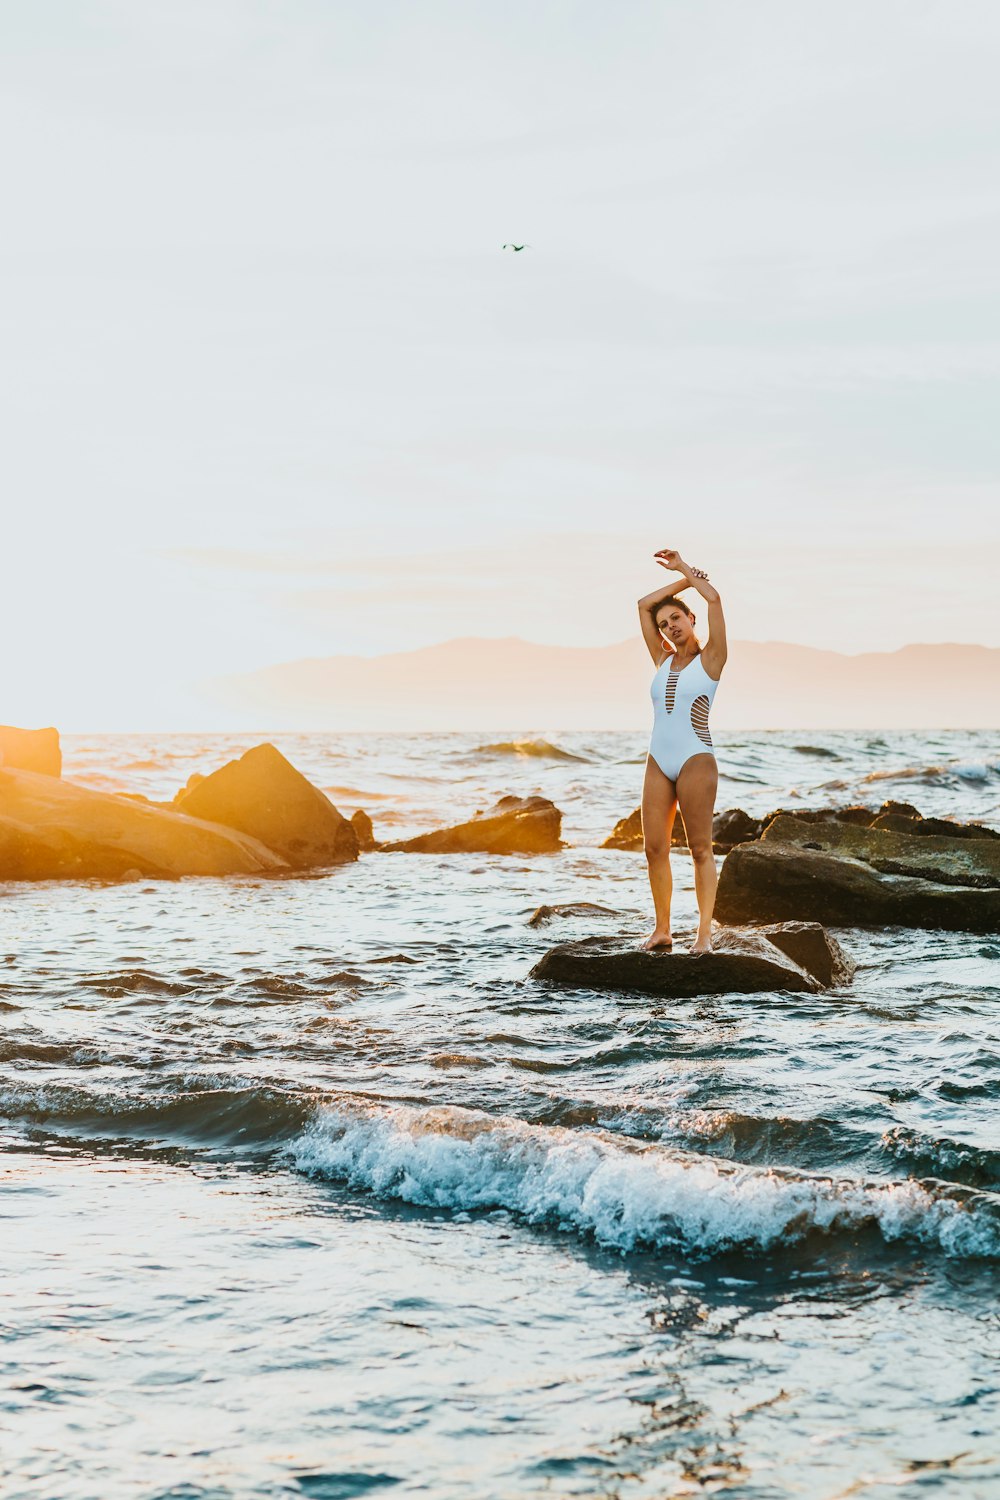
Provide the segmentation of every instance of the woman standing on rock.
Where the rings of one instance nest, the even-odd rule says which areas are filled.
[[[707,719],[727,656],[726,628],[720,597],[705,573],[690,567],[673,548],[655,553],[657,564],[683,577],[637,601],[643,637],[657,668],[651,687],[654,721],[646,766],[641,812],[645,851],[655,911],[655,927],[642,946],[647,950],[672,948],[670,854],[673,824],[679,804],[693,864],[700,925],[691,953],[710,952],[712,920],[718,880],[713,851],[713,815],[719,775]],[[696,615],[676,595],[692,586],[708,603],[709,638],[703,648],[694,633]]]

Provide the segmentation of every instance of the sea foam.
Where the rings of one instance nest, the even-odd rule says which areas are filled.
[[[420,1206],[459,1211],[506,1208],[525,1222],[573,1231],[624,1252],[648,1246],[702,1257],[732,1250],[760,1252],[797,1243],[811,1234],[877,1230],[886,1241],[914,1240],[958,1257],[1000,1257],[1000,1207],[994,1195],[955,1190],[930,1182],[876,1182],[740,1166],[658,1145],[633,1145],[600,1134],[526,1123],[454,1107],[427,1108],[341,1105],[319,1107],[306,1128],[285,1149],[298,1170]]]

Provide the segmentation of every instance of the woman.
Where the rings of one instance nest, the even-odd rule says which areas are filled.
[[[670,850],[674,819],[679,804],[692,858],[699,913],[698,933],[690,952],[703,953],[711,950],[711,930],[717,883],[712,836],[718,771],[708,726],[708,715],[727,656],[725,623],[719,593],[708,581],[708,575],[687,565],[675,549],[663,549],[654,555],[658,564],[683,578],[637,601],[643,637],[657,668],[651,688],[654,710],[654,724],[647,758],[641,813],[645,849],[655,912],[655,927],[642,946],[647,950],[672,948],[670,909],[672,893]],[[694,632],[696,616],[676,595],[692,586],[708,603],[709,638],[703,649]]]

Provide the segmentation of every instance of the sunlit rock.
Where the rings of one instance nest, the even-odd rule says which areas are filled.
[[[539,796],[520,798],[506,795],[485,813],[478,813],[466,823],[378,846],[384,851],[434,853],[547,853],[561,849],[561,813],[549,799]]]
[[[0,726],[0,767],[24,770],[55,777],[61,776],[62,760],[59,733],[54,727],[31,730],[9,726]]]
[[[312,785],[272,744],[260,744],[187,788],[176,801],[178,811],[232,828],[254,837],[279,854],[289,865],[301,869],[333,865],[357,859],[359,843],[356,831],[322,792]]]
[[[372,819],[363,809],[357,809],[352,815],[349,821],[354,829],[358,840],[358,847],[361,852],[369,852],[376,848]]]
[[[288,868],[279,856],[251,837],[128,797],[97,792],[54,777],[31,772],[4,770],[0,772],[0,880],[125,879],[195,875],[255,874]]]

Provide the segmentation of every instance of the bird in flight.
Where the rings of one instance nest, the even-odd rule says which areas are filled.
[[[504,249],[510,249],[516,253],[521,251],[527,248],[531,248],[530,245],[524,244],[506,243],[501,247]]]

